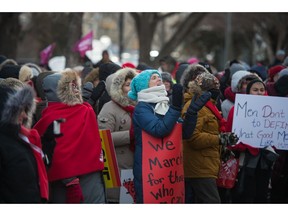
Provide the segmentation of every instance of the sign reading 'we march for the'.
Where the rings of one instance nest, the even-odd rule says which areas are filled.
[[[288,150],[288,98],[283,97],[261,96],[249,95],[241,94],[237,94],[235,102],[233,122],[233,127],[232,131],[238,135],[240,141],[251,146],[259,148],[263,148],[267,146],[275,146],[277,149]]]

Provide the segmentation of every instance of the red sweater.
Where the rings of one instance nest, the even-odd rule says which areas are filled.
[[[48,171],[48,177],[49,181],[53,181],[68,178],[102,170],[104,169],[104,164],[100,136],[96,116],[91,105],[85,102],[74,106],[69,106],[59,102],[49,102],[48,107],[43,110],[41,119],[36,124],[34,127],[39,133],[42,136],[49,125],[52,121],[62,118],[67,120],[60,125],[62,136],[56,139],[56,146],[54,150],[51,167]]]

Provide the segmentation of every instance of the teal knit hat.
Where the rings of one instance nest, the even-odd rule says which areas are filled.
[[[133,100],[136,101],[138,97],[138,92],[142,91],[143,90],[148,88],[149,86],[149,81],[151,77],[154,74],[158,74],[162,79],[161,75],[158,70],[153,69],[150,69],[142,71],[140,74],[139,74],[135,76],[132,80],[130,85],[131,89],[128,93],[128,97]]]

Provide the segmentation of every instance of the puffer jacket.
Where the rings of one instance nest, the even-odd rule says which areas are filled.
[[[134,185],[136,192],[136,203],[143,203],[143,196],[142,173],[142,129],[152,136],[159,138],[164,137],[170,134],[174,126],[182,113],[171,105],[170,107],[165,115],[166,116],[159,115],[154,112],[154,108],[156,104],[142,102],[140,101],[136,106],[134,111],[133,120],[134,129],[136,142],[135,146],[134,161],[133,173],[134,177]]]
[[[184,168],[184,172],[185,178],[217,178],[220,166],[220,153],[221,149],[219,143],[219,126],[218,121],[215,115],[208,108],[204,106],[198,113],[198,115],[196,127],[191,138],[183,141],[183,150]],[[194,95],[193,93],[184,93],[184,100],[185,104],[182,110],[182,117],[188,108]]]

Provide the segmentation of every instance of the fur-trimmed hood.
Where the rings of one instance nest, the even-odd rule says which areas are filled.
[[[66,68],[63,72],[54,73],[45,77],[43,80],[43,88],[45,96],[48,102],[61,102],[71,106],[78,104],[82,104],[83,103],[81,87],[81,79],[78,73],[70,68]]]
[[[65,69],[61,74],[61,77],[58,83],[57,90],[57,95],[61,102],[71,106],[78,104],[82,104],[83,103],[81,87],[81,79],[77,72],[74,70],[67,68],[69,69]]]
[[[0,65],[0,72],[4,66],[7,65],[18,65],[18,64],[15,60],[11,59],[5,59]]]
[[[15,90],[11,88],[3,86],[0,86],[0,93],[1,97],[0,108],[0,120],[1,124],[13,124],[17,125],[18,123],[18,119],[22,111],[26,110],[25,111],[28,117],[28,119],[24,120],[23,124],[26,128],[30,128],[31,126],[33,113],[34,113],[36,108],[36,104],[34,99],[35,95],[34,91],[31,86],[26,86],[18,90]]]
[[[193,94],[201,95],[202,93],[211,89],[219,89],[220,85],[219,80],[212,74],[208,72],[203,72],[205,73],[200,73],[196,78],[188,83],[188,93]]]
[[[123,93],[122,87],[125,82],[126,78],[130,78],[131,80],[138,74],[136,70],[131,68],[125,68],[119,70],[114,74],[110,89],[110,93],[111,99],[118,103],[122,106],[124,106],[124,107],[132,104],[132,101],[125,95]]]
[[[185,92],[188,92],[189,87],[188,86],[189,82],[193,80],[200,74],[205,72],[209,73],[208,70],[201,65],[199,64],[190,64],[192,65],[188,65],[186,69],[184,71],[182,76],[181,77],[180,82],[183,87]]]

